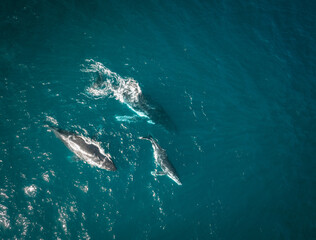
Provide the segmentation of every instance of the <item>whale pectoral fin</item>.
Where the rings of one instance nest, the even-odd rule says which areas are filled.
[[[147,123],[154,125],[155,123],[151,120],[147,120]]]
[[[129,116],[130,115],[126,115],[122,116],[115,116],[116,120],[120,122],[126,122],[130,123],[132,122],[136,122],[137,119],[135,119],[139,116],[135,115]]]
[[[151,174],[155,177],[160,176],[162,176],[167,175],[163,172],[161,170],[160,172],[156,171],[152,171]]]
[[[166,175],[164,172],[160,171],[161,172],[156,172],[157,177],[158,176],[162,176]]]

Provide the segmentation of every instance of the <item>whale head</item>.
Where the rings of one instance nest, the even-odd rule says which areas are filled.
[[[179,185],[183,185],[182,184],[178,176],[174,174],[170,173],[169,173],[166,175]]]
[[[116,171],[117,170],[116,166],[112,163],[110,164],[103,165],[104,168],[109,171]]]
[[[111,156],[108,154],[107,153],[104,159],[102,164],[102,168],[106,169],[104,170],[112,171],[116,171],[117,169],[112,160]]]

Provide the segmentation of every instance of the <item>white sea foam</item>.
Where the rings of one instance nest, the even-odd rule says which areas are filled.
[[[32,185],[25,187],[24,190],[25,194],[30,197],[35,197],[37,193],[37,186],[33,184]]]
[[[26,218],[26,217],[21,214],[18,215],[18,216],[15,224],[23,229],[21,233],[22,236],[27,236],[29,225],[31,224],[30,220]]]
[[[42,175],[43,181],[44,179],[47,183],[48,182],[50,181],[50,177],[48,171],[47,171],[43,173]]]
[[[9,216],[7,212],[8,208],[5,206],[1,204],[0,205],[0,226],[6,229],[6,228],[10,228],[10,220]]]
[[[87,88],[87,92],[91,95],[95,97],[111,97],[116,99],[123,103],[134,103],[139,101],[139,97],[142,92],[139,85],[137,81],[132,78],[124,78],[104,66],[102,63],[87,59],[87,65],[84,65],[81,71],[91,73],[99,72],[104,79],[102,83],[98,84],[93,83],[90,87]]]
[[[67,235],[70,233],[68,233],[67,222],[69,218],[69,217],[66,210],[67,210],[66,207],[60,207],[62,208],[58,209],[59,216],[58,220],[61,224],[63,230],[66,236]]]
[[[46,116],[46,120],[49,122],[50,122],[55,125],[58,125],[58,121],[57,120],[50,116]]]

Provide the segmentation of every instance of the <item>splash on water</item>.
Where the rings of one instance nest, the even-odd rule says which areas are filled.
[[[114,98],[122,103],[131,102],[135,103],[139,101],[139,97],[142,93],[139,85],[137,81],[132,78],[128,77],[129,78],[124,78],[107,68],[101,63],[95,61],[91,59],[86,60],[87,66],[83,65],[81,71],[89,73],[100,73],[104,78],[102,83],[98,84],[93,84],[87,88],[87,92],[91,95],[95,97],[110,97]]]
[[[25,187],[24,190],[25,194],[30,197],[35,197],[37,194],[37,186],[33,184],[32,185]]]
[[[149,124],[155,124],[149,117],[146,112],[137,110],[134,106],[139,103],[142,95],[141,89],[137,81],[130,77],[124,78],[118,74],[113,72],[109,69],[105,67],[102,63],[91,60],[86,60],[87,66],[83,65],[81,71],[89,73],[98,73],[101,81],[94,81],[94,83],[86,89],[87,93],[91,96],[95,98],[100,98],[107,97],[114,98],[127,106],[131,110],[136,113],[138,117],[147,119]],[[124,117],[126,118],[119,117],[115,119],[118,121],[133,122],[132,117]]]

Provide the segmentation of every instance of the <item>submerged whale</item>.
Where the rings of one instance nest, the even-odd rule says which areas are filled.
[[[50,126],[49,128],[53,131],[56,136],[80,159],[87,162],[91,165],[110,171],[116,171],[116,168],[111,158],[110,154],[106,154],[103,149],[98,142],[92,140],[92,139],[79,135],[69,132],[65,130]]]
[[[169,116],[161,106],[153,102],[149,97],[142,94],[141,93],[138,97],[137,101],[132,101],[127,97],[125,100],[126,105],[139,116],[145,118],[147,118],[148,123],[154,124],[158,124],[162,126],[169,131],[173,132],[177,131],[176,127],[172,121]]]
[[[107,77],[111,76],[111,77],[116,79],[116,81],[112,82],[108,80],[103,80],[103,74],[97,71],[97,76],[95,81],[93,85],[94,88],[106,87],[109,92],[111,92],[114,97],[126,106],[140,117],[146,119],[148,123],[153,124],[158,124],[162,126],[167,130],[171,132],[176,132],[177,130],[175,125],[169,116],[163,108],[158,104],[151,100],[151,98],[143,94],[139,85],[135,80],[131,78],[123,79],[119,75],[112,73],[107,73]]]
[[[178,185],[182,185],[182,184],[174,168],[170,162],[169,161],[165,150],[158,145],[157,141],[156,141],[150,136],[146,137],[139,137],[139,139],[147,140],[151,142],[154,152],[154,156],[156,165],[161,167],[162,171],[160,171],[158,172],[156,168],[156,170],[151,172],[152,175],[155,176],[167,176],[177,183]]]

